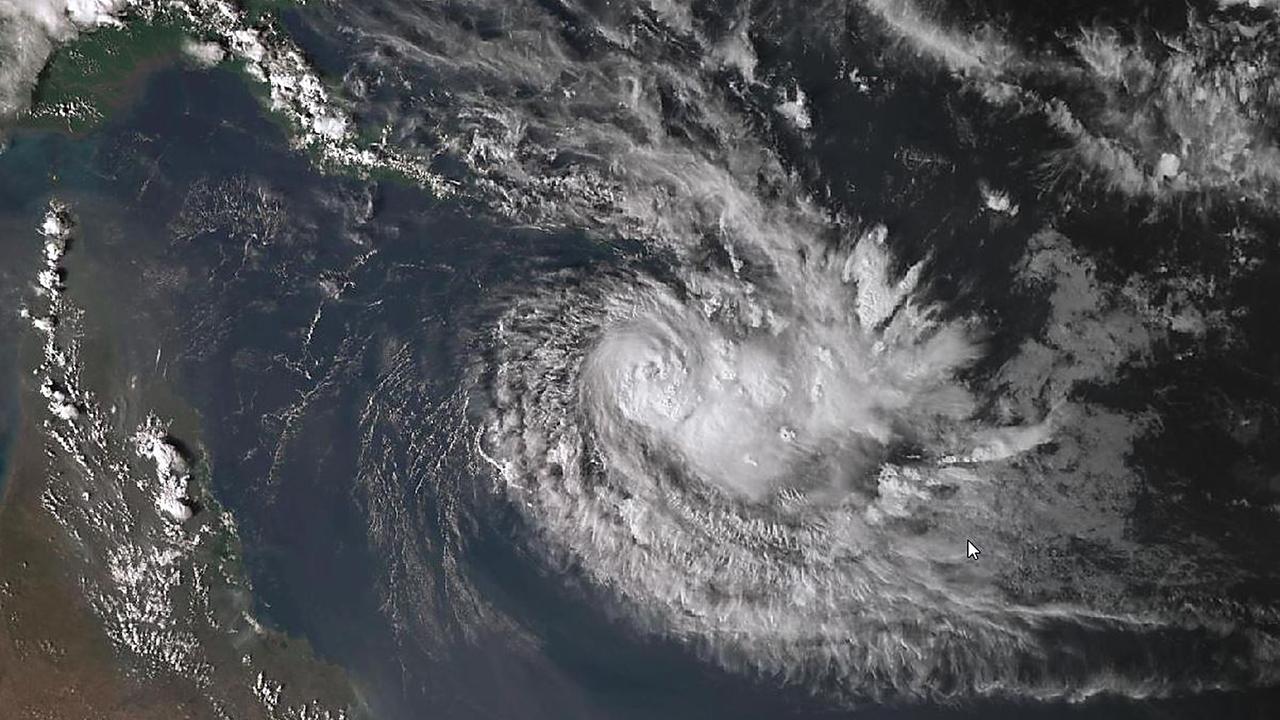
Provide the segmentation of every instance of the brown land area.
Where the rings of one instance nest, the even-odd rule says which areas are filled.
[[[62,531],[39,504],[46,483],[47,463],[40,431],[27,416],[13,445],[9,473],[0,507],[0,715],[6,720],[169,720],[213,718],[205,703],[190,687],[129,677],[123,671],[108,640],[78,588],[78,579],[66,569],[75,566],[64,558]]]

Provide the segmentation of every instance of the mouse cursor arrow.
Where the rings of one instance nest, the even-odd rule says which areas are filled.
[[[971,560],[976,560],[982,551],[970,540],[966,540],[966,557]]]

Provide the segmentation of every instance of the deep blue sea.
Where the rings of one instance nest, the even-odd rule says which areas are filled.
[[[85,136],[20,132],[0,156],[0,259],[16,258],[1,274],[6,314],[21,298],[39,246],[34,230],[51,194],[75,206],[81,225],[70,271],[93,319],[116,330],[111,367],[153,369],[158,383],[189,407],[201,435],[190,439],[212,466],[213,492],[238,520],[256,607],[265,622],[309,642],[319,655],[347,671],[378,717],[396,720],[451,718],[594,719],[1013,718],[1259,718],[1280,703],[1275,690],[1152,701],[1104,698],[1076,704],[979,702],[944,706],[836,707],[801,688],[720,669],[691,644],[636,631],[603,590],[558,573],[513,539],[528,536],[527,520],[482,491],[492,476],[452,445],[468,418],[455,392],[469,378],[468,345],[494,321],[496,297],[524,279],[564,272],[607,272],[637,252],[631,240],[604,241],[571,231],[513,227],[468,200],[439,200],[393,179],[362,180],[318,171],[311,159],[291,149],[285,133],[233,71],[169,68],[155,73],[130,109]],[[1000,275],[1028,228],[1012,221],[993,230],[973,220],[934,235],[978,176],[1026,174],[1007,144],[993,141],[976,166],[959,168],[952,185],[932,186],[934,215],[905,208],[906,179],[886,180],[882,189],[835,199],[890,218],[905,235],[932,241],[940,263],[974,283]],[[875,122],[855,163],[848,147],[810,150],[820,159],[809,171],[836,186],[869,186],[890,173],[894,147],[924,143],[941,117],[931,86],[899,97],[891,110],[914,122]],[[469,586],[520,632],[448,616],[460,600],[446,582],[424,586],[399,566],[399,551],[420,559],[428,577],[464,573]],[[0,320],[0,489],[17,414],[18,328]],[[421,533],[372,540],[369,520],[379,512],[406,514],[400,526]],[[422,618],[389,614],[393,593],[422,593]],[[311,38],[317,64],[341,68],[343,59],[321,39]],[[847,96],[827,114],[857,116],[869,110]],[[306,48],[310,26],[291,15],[287,25]],[[970,260],[967,248],[981,243],[991,254],[987,268]],[[421,480],[448,477],[450,492]],[[466,540],[442,554],[451,532]],[[1086,243],[1107,243],[1080,224]]]
[[[264,618],[289,633],[306,637],[321,655],[350,671],[377,710],[389,718],[839,718],[1175,718],[1218,712],[1250,717],[1248,697],[1159,702],[1105,700],[1077,705],[1007,705],[991,703],[944,708],[837,710],[806,693],[716,670],[679,643],[637,636],[598,593],[551,575],[510,540],[524,531],[519,518],[500,508],[476,520],[463,564],[482,593],[537,637],[537,654],[506,652],[501,638],[432,647],[396,639],[380,609],[379,578],[384,560],[369,549],[363,508],[353,485],[359,455],[358,416],[378,377],[377,353],[307,401],[282,446],[271,443],[283,429],[280,413],[313,389],[327,359],[342,358],[353,349],[411,343],[430,376],[421,378],[429,396],[446,397],[465,369],[457,366],[459,325],[474,322],[486,290],[534,269],[589,266],[628,250],[573,236],[507,228],[393,182],[369,184],[322,174],[286,146],[285,138],[233,73],[168,70],[155,75],[134,110],[88,137],[24,136],[0,158],[0,179],[16,189],[29,167],[48,166],[57,176],[57,193],[93,198],[103,217],[85,221],[86,246],[94,244],[94,225],[114,228],[111,250],[96,249],[93,272],[152,265],[179,272],[185,283],[167,290],[173,327],[154,331],[165,357],[178,357],[169,379],[201,416],[217,494],[240,521],[257,603]],[[195,182],[214,184],[243,178],[284,198],[293,235],[242,266],[226,228],[175,246],[165,232]],[[325,307],[310,339],[311,379],[278,359],[298,357],[299,342],[324,295],[315,280],[345,270],[371,246],[378,254],[350,276],[355,289]],[[45,188],[26,183],[4,215],[35,222]],[[353,231],[339,201],[372,193],[373,221]],[[127,313],[157,296],[138,287],[109,311]],[[6,396],[4,418],[13,418],[12,396]]]

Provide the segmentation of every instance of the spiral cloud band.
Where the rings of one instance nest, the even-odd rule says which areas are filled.
[[[662,287],[651,287],[610,313],[610,322],[583,361],[583,403],[597,436],[665,449],[694,475],[731,494],[758,501],[779,488],[842,490],[863,482],[892,443],[906,430],[964,418],[972,409],[972,398],[950,378],[976,351],[962,328],[915,322],[924,312],[906,303],[912,277],[893,287],[882,277],[864,278],[854,287],[854,273],[883,270],[883,229],[878,229],[845,260],[831,258],[789,284],[794,296],[778,298],[785,311],[775,312],[761,295],[742,294],[735,308],[718,308],[718,297],[691,308]]]
[[[999,513],[1021,497],[1001,495],[999,478],[1013,472],[1045,502],[1066,491],[1014,470],[1018,457],[1056,439],[1054,418],[1003,427],[982,421],[975,396],[958,375],[982,353],[975,322],[952,319],[919,299],[919,267],[894,275],[882,226],[861,235],[848,252],[802,254],[808,260],[775,264],[765,278],[749,283],[731,272],[695,272],[674,283],[627,274],[595,279],[560,277],[544,292],[521,299],[498,326],[489,426],[481,445],[552,555],[615,591],[638,617],[701,647],[727,665],[794,679],[852,698],[903,698],[983,694],[1080,697],[1104,690],[1146,695],[1179,686],[1181,675],[1226,683],[1240,679],[1212,652],[1180,669],[1161,654],[1199,640],[1246,653],[1270,652],[1225,626],[1210,628],[1164,616],[1056,603],[1021,604],[1011,599],[992,565],[967,563],[961,550],[967,533],[1015,544]],[[1144,650],[1132,656],[1107,650],[1108,642],[1137,643]],[[1023,542],[1047,541],[1060,529],[1049,523]]]
[[[1160,424],[1152,410],[1109,406],[1080,389],[1107,386],[1143,362],[1169,331],[1168,287],[1142,275],[1106,285],[1095,265],[1047,220],[1032,228],[1031,197],[979,183],[959,216],[1018,218],[1019,258],[979,258],[1017,307],[995,308],[965,288],[965,268],[946,267],[924,239],[818,202],[828,178],[810,155],[824,122],[794,79],[755,56],[754,23],[825,46],[857,92],[892,94],[893,82],[857,74],[841,35],[856,26],[868,53],[913,72],[954,75],[954,87],[1009,115],[1052,126],[1102,85],[1053,48],[1022,48],[995,32],[950,30],[907,3],[770,4],[776,12],[727,11],[713,22],[676,3],[535,6],[527,3],[515,28],[509,3],[474,3],[478,23],[461,23],[444,11],[398,2],[377,12],[347,6],[362,58],[346,82],[391,139],[464,165],[466,190],[520,225],[579,232],[618,251],[589,269],[533,270],[492,299],[493,329],[473,344],[470,418],[481,426],[475,452],[493,466],[501,498],[522,514],[530,532],[516,537],[536,556],[607,591],[642,630],[678,639],[725,666],[849,699],[990,696],[1076,698],[1107,691],[1133,696],[1276,682],[1275,606],[1261,594],[1225,605],[1210,551],[1186,555],[1166,540],[1132,532],[1145,478],[1130,460],[1136,440]],[[1047,167],[1080,166],[1089,148],[1115,146],[1107,104],[1061,135],[1073,144]],[[1134,197],[1174,197],[1169,163],[1124,184],[1121,153],[1095,170]],[[417,77],[456,89],[405,98],[397,88]],[[942,167],[948,160],[907,148],[903,165]],[[1218,188],[1212,175],[1185,174],[1186,187]],[[964,557],[969,537],[984,548],[980,563]],[[940,293],[944,274],[959,282]],[[1178,583],[1161,582],[1177,566]]]

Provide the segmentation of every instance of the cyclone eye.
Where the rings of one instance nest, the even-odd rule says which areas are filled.
[[[938,385],[960,398],[965,393],[949,380],[954,368],[973,357],[959,334],[937,332],[919,324],[894,326],[895,309],[905,304],[910,285],[887,286],[888,262],[864,248],[859,266],[875,270],[853,289],[877,301],[856,303],[846,262],[820,282],[765,293],[753,285],[749,297],[754,311],[740,316],[769,318],[761,325],[742,323],[738,313],[703,314],[697,301],[657,284],[646,285],[644,292],[622,304],[626,314],[614,322],[606,318],[584,362],[584,399],[605,455],[629,455],[638,447],[660,454],[691,479],[735,502],[767,503],[799,493],[824,502],[838,500],[864,504],[875,495],[875,477],[898,426],[933,416]],[[644,462],[634,457],[623,465],[640,469]],[[871,323],[855,313],[875,313]],[[950,345],[936,342],[942,336],[954,339]],[[788,308],[788,314],[772,309],[770,304]]]

